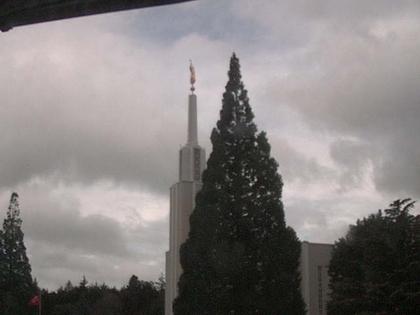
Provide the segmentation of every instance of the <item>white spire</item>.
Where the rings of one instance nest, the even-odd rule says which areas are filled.
[[[198,143],[197,126],[197,98],[195,94],[191,94],[190,96],[189,94],[188,115],[188,133],[187,144],[193,145],[197,145]]]
[[[190,73],[191,93],[188,98],[188,127],[187,144],[180,149],[179,162],[179,181],[171,187],[170,194],[170,234],[169,250],[166,254],[166,275],[167,283],[165,293],[165,315],[173,315],[173,302],[178,294],[178,282],[182,273],[182,267],[180,261],[180,249],[182,244],[187,239],[189,231],[189,218],[195,206],[195,198],[196,194],[201,188],[201,175],[205,167],[205,150],[198,145],[197,126],[197,97],[194,93],[195,73],[194,68],[190,62]]]
[[[191,95],[189,95],[188,116],[188,131],[187,144],[194,145],[198,145],[197,126],[197,98],[193,91],[195,90],[194,86],[196,79],[195,69],[193,65],[191,59],[189,69],[190,71]]]

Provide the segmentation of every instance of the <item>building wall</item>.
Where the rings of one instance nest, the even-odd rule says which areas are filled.
[[[197,125],[197,99],[196,95],[192,93],[188,98],[188,124],[187,143],[180,149],[179,156],[179,181],[170,188],[170,217],[169,246],[169,250],[166,254],[166,265],[165,269],[166,275],[165,306],[165,315],[173,315],[172,307],[173,303],[178,294],[178,282],[182,272],[182,268],[180,262],[180,248],[187,238],[189,233],[189,218],[195,206],[195,197],[197,193],[201,188],[201,176],[206,164],[205,150],[199,146],[198,142]]]
[[[310,243],[306,241],[302,243],[300,264],[301,278],[301,290],[307,310],[307,315],[327,315],[327,305],[329,294],[329,280],[328,271],[333,245],[329,244]]]

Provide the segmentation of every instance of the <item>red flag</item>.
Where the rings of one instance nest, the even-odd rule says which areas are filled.
[[[32,306],[39,306],[40,304],[40,297],[39,295],[35,295],[29,302],[29,305]]]

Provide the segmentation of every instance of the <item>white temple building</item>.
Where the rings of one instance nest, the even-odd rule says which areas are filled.
[[[329,244],[313,243],[305,241],[301,245],[300,269],[301,277],[301,290],[303,299],[306,305],[307,315],[327,315],[327,304],[329,297],[329,278],[328,271],[333,245]]]
[[[173,315],[172,304],[178,293],[178,281],[182,272],[179,253],[180,247],[184,242],[188,236],[189,230],[189,218],[195,206],[195,195],[201,188],[201,175],[205,167],[206,160],[205,151],[198,143],[197,124],[197,97],[194,93],[194,89],[193,85],[195,81],[194,69],[190,65],[191,75],[191,93],[188,100],[188,128],[187,143],[180,149],[179,160],[179,181],[170,188],[170,219],[169,250],[166,254],[166,279],[165,302],[165,315]]]

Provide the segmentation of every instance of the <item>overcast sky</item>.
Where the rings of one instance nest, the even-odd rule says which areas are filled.
[[[199,142],[210,152],[209,135],[218,117],[231,54],[234,50],[240,59],[243,77],[259,129],[266,131],[285,183],[283,192],[287,223],[297,230],[300,239],[316,242],[334,242],[356,219],[385,207],[395,198],[420,197],[420,2],[387,0],[354,1],[319,0],[295,1],[200,0],[190,3],[89,17],[16,28],[0,35],[0,207],[4,217],[12,191],[19,192],[25,241],[33,272],[41,287],[55,289],[69,280],[77,284],[84,274],[89,281],[121,286],[135,273],[140,279],[155,280],[164,270],[164,253],[168,247],[169,186],[177,181],[178,150],[186,141],[187,100],[189,84],[188,60],[192,59],[196,67],[199,114]]]

